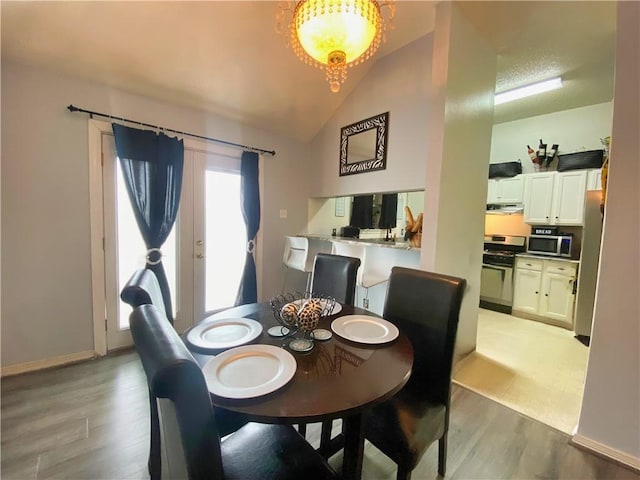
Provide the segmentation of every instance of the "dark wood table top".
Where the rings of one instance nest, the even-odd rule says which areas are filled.
[[[413,361],[413,346],[401,331],[399,337],[390,343],[375,345],[355,343],[344,339],[335,334],[328,341],[316,341],[313,349],[307,353],[291,352],[297,361],[297,370],[292,380],[284,387],[267,395],[250,399],[228,399],[212,395],[213,405],[245,414],[251,420],[266,423],[309,423],[343,417],[358,413],[389,398],[399,391],[409,378]],[[258,303],[231,308],[208,317],[203,322],[225,318],[253,318],[263,325],[263,333],[251,343],[283,346],[288,340],[271,336],[266,332],[270,327],[279,325],[272,312],[269,303]],[[322,319],[318,327],[330,330],[331,322],[340,316],[354,314],[376,315],[366,310],[344,305],[340,313]],[[211,358],[213,351],[207,354],[186,342],[201,366]]]

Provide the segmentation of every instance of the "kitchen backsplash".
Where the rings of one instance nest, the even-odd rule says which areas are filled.
[[[520,236],[528,236],[530,233],[530,225],[524,223],[524,217],[522,214],[500,215],[491,215],[487,214],[485,217],[485,235],[498,234]]]

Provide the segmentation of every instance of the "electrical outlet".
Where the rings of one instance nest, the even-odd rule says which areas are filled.
[[[287,218],[287,215],[288,213],[286,209],[280,209],[279,214],[280,218]]]

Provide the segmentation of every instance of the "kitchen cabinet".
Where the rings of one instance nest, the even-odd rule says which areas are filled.
[[[602,173],[601,169],[589,169],[587,172],[587,185],[586,190],[602,190]]]
[[[524,261],[518,258],[516,261],[516,266],[514,280],[514,292],[512,310],[517,310],[532,314],[537,314],[539,310],[539,295],[541,286],[542,270],[542,260],[530,260]]]
[[[497,178],[489,179],[487,199],[487,204],[519,204],[523,203],[524,195],[524,175],[515,175],[517,176],[506,178]]]
[[[528,175],[525,183],[524,208],[524,223],[539,225],[582,225],[584,217],[584,206],[587,178],[586,169],[564,172],[548,172],[536,173]]]
[[[525,185],[524,212],[524,219],[525,223],[536,224],[550,224],[552,201],[556,172],[545,172],[543,173],[536,173],[527,175]]]
[[[574,289],[577,270],[577,264],[568,261],[519,257],[516,259],[515,278],[515,284],[512,311],[514,315],[523,314],[528,318],[537,319],[572,329],[575,295]]]

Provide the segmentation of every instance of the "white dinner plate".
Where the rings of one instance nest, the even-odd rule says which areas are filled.
[[[280,347],[258,344],[260,345],[249,345],[233,348],[222,353],[209,360],[203,367],[203,372],[210,392],[221,397],[238,399],[258,397],[272,392],[286,385],[295,374],[297,366],[296,361],[292,354]]]
[[[366,315],[347,315],[337,318],[332,322],[331,327],[334,333],[348,340],[361,343],[370,344],[380,344],[389,342],[397,338],[399,334],[398,328],[391,323],[383,319]]]
[[[228,318],[226,319],[218,319],[210,321],[205,321],[195,326],[187,335],[188,342],[197,347],[205,349],[223,349],[243,345],[257,338],[262,333],[262,325],[258,322],[254,320],[246,318]]]
[[[338,302],[336,301],[331,312],[327,315],[333,315],[339,313],[342,309],[342,305]],[[309,299],[300,299],[292,302],[290,302],[296,304],[299,308]],[[327,301],[326,299],[318,299],[321,303],[323,311],[325,309],[325,305]]]

